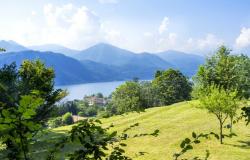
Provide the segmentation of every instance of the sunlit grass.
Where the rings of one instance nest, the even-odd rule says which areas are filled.
[[[137,138],[133,138],[126,141],[127,145],[126,149],[126,153],[134,159],[157,160],[164,160],[172,159],[172,155],[179,150],[179,145],[182,140],[187,137],[191,137],[191,133],[194,131],[197,133],[208,133],[212,131],[218,133],[218,128],[219,128],[217,120],[213,115],[209,114],[204,110],[196,108],[196,102],[192,101],[193,102],[184,102],[164,107],[151,108],[141,113],[130,113],[125,115],[115,116],[110,118],[102,119],[103,125],[106,127],[113,123],[114,127],[112,130],[116,130],[119,132],[131,125],[138,122],[140,125],[129,132],[130,134],[147,133],[152,133],[154,130],[159,129],[160,133],[158,137],[149,136]],[[207,149],[210,151],[210,160],[250,160],[250,126],[246,126],[244,122],[242,121],[234,125],[233,131],[237,134],[237,137],[229,138],[225,138],[223,146],[214,138],[207,140],[202,140],[201,144],[196,145],[193,151],[191,151],[186,155],[189,157],[199,156],[204,157]],[[53,130],[56,132],[63,132],[70,129],[70,126],[61,127]],[[135,156],[139,152],[146,152],[145,156]],[[229,133],[229,129],[224,129],[225,133]]]

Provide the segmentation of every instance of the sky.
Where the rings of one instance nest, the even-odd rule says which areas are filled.
[[[175,50],[193,53],[206,54],[213,51],[221,45],[225,45],[235,51],[242,52],[249,50],[250,46],[250,0],[211,0],[207,1],[203,0],[34,0],[7,0],[0,0],[0,39],[5,40],[13,40],[23,45],[28,46],[47,44],[59,44],[69,48],[81,50],[100,42],[109,43],[122,48],[137,52],[158,52],[168,50]]]

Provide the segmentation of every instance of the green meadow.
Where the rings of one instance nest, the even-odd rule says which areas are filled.
[[[112,124],[115,126],[111,129],[121,133],[122,130],[138,122],[139,126],[128,132],[131,135],[143,133],[151,133],[158,128],[160,132],[157,137],[149,136],[134,138],[130,138],[124,142],[128,145],[125,148],[127,155],[136,160],[169,160],[173,159],[173,154],[180,151],[180,142],[187,137],[191,137],[192,132],[201,133],[208,133],[212,131],[218,134],[218,123],[216,118],[205,110],[198,108],[195,101],[188,102],[182,102],[168,106],[152,108],[148,109],[144,112],[138,113],[135,112],[103,119],[101,119],[103,127],[106,127]],[[213,137],[210,139],[202,139],[200,144],[195,145],[193,150],[186,153],[183,158],[189,158],[197,156],[205,157],[206,150],[209,150],[210,154],[209,160],[250,160],[250,126],[245,125],[244,121],[240,121],[234,125],[233,131],[238,135],[232,138],[225,138],[222,146],[217,139]],[[71,126],[64,126],[52,130],[48,134],[45,139],[53,138],[54,135],[62,135],[70,130]],[[64,149],[67,151],[75,147],[73,144]],[[224,133],[229,135],[229,130],[225,128]],[[139,155],[138,152],[143,152],[145,155]]]

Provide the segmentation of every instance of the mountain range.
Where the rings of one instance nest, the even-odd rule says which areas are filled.
[[[0,53],[0,67],[5,64],[9,64],[15,62],[19,67],[23,60],[27,59],[31,60],[38,59],[42,60],[48,67],[53,67],[56,73],[55,84],[58,85],[62,85],[83,83],[96,82],[114,81],[125,80],[129,80],[135,77],[142,79],[152,79],[156,70],[164,70],[170,68],[180,69],[186,76],[191,77],[196,73],[198,66],[204,63],[204,57],[198,55],[175,51],[168,51],[156,53],[136,53],[116,47],[110,44],[100,43],[81,51],[70,49],[59,45],[49,44],[38,46],[25,47],[13,41],[6,41],[2,40],[0,43],[0,48],[6,48],[6,53]]]

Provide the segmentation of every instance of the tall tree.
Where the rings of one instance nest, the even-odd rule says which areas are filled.
[[[194,78],[195,86],[195,90],[206,90],[206,88],[212,85],[215,85],[219,87],[229,91],[232,90],[237,90],[239,98],[240,97],[249,98],[250,94],[250,69],[249,71],[250,64],[250,60],[247,56],[241,55],[231,55],[231,50],[225,47],[226,46],[221,46],[213,56],[207,59],[205,64],[201,66],[200,67],[198,71],[196,76]]]
[[[223,126],[228,117],[230,117],[234,111],[234,110],[237,106],[237,92],[228,92],[222,88],[220,89],[219,87],[215,86],[211,86],[207,89],[210,91],[202,94],[203,96],[200,97],[201,107],[206,109],[211,113],[215,115],[219,122],[220,139],[221,145],[223,142]]]
[[[40,128],[46,121],[54,107],[55,103],[65,96],[65,92],[61,90],[54,90],[54,71],[50,68],[46,68],[44,64],[39,61],[24,61],[18,71],[15,64],[5,65],[0,70],[0,110],[1,138],[4,138],[4,142],[7,146],[7,150],[11,151],[9,157],[14,156],[18,153],[20,153],[20,149],[19,140],[22,140],[22,149],[27,151],[27,144],[31,137],[35,135],[41,128]],[[6,124],[10,125],[9,128]],[[33,126],[34,128],[30,127]]]
[[[144,108],[142,105],[142,99],[140,91],[140,87],[139,83],[131,81],[129,81],[121,85],[116,89],[112,95],[112,104],[118,109],[116,109],[119,115],[120,114],[127,112],[134,111],[140,111],[144,109]]]
[[[158,105],[167,105],[171,104],[185,100],[189,100],[191,96],[190,95],[192,89],[191,84],[188,80],[180,71],[172,69],[171,69],[164,71],[160,71],[156,72],[156,76],[152,83],[156,93],[155,94],[158,100]]]

